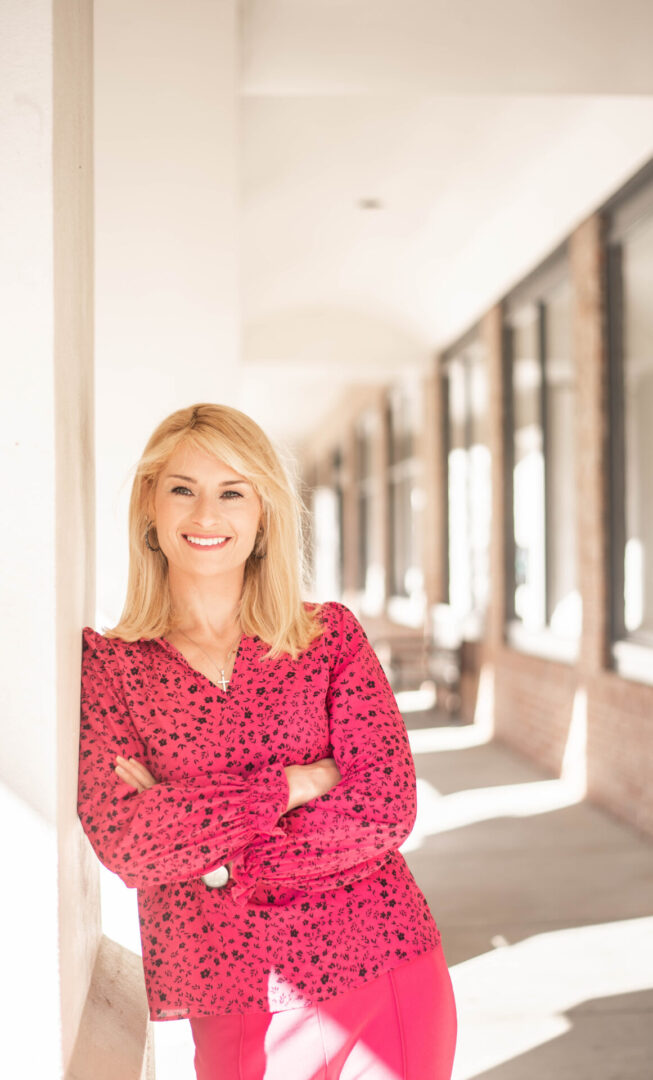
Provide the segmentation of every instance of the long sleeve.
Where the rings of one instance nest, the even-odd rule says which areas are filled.
[[[78,799],[77,810],[83,828],[98,858],[108,869],[118,874],[127,886],[143,888],[196,878],[230,860],[234,853],[261,835],[272,836],[280,831],[278,821],[288,802],[288,782],[282,765],[266,765],[246,779],[235,773],[219,772],[193,776],[172,783],[161,779],[155,786],[140,793],[119,778],[114,769],[116,754],[146,762],[146,750],[128,710],[118,649],[110,641],[89,628],[84,628],[83,639]]]
[[[256,838],[234,859],[232,897],[240,903],[286,904],[321,891],[337,888],[370,875],[384,864],[390,852],[399,848],[411,830],[416,816],[415,771],[406,729],[388,681],[360,623],[349,609],[338,603],[331,603],[326,634],[332,657],[326,701],[333,756],[343,778],[330,792],[284,815],[274,836]]]

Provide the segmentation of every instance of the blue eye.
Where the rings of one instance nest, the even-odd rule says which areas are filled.
[[[235,490],[230,489],[222,492],[222,497],[235,497],[239,499],[243,497],[242,493]],[[194,494],[188,488],[180,485],[171,489],[171,493],[187,493],[191,495]]]

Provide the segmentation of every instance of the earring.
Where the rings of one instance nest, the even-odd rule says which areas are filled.
[[[151,528],[154,527],[154,522],[149,522],[146,529],[145,534],[145,542],[146,546],[149,550],[153,552],[157,552],[161,550],[160,546],[154,547],[150,544],[149,533]]]

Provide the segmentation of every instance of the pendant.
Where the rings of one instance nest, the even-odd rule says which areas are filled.
[[[224,669],[220,669],[220,680],[223,692],[226,692],[229,680],[225,678]]]

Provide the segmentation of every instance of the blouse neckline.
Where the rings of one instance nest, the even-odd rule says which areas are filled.
[[[228,682],[228,687],[225,691],[220,684],[215,683],[202,672],[195,668],[181,651],[173,644],[164,637],[159,637],[154,640],[170,652],[197,678],[203,680],[221,697],[226,699],[231,696],[234,683],[238,681],[241,656],[244,651],[243,647],[246,640],[246,635],[242,633],[238,646],[231,673]]]

